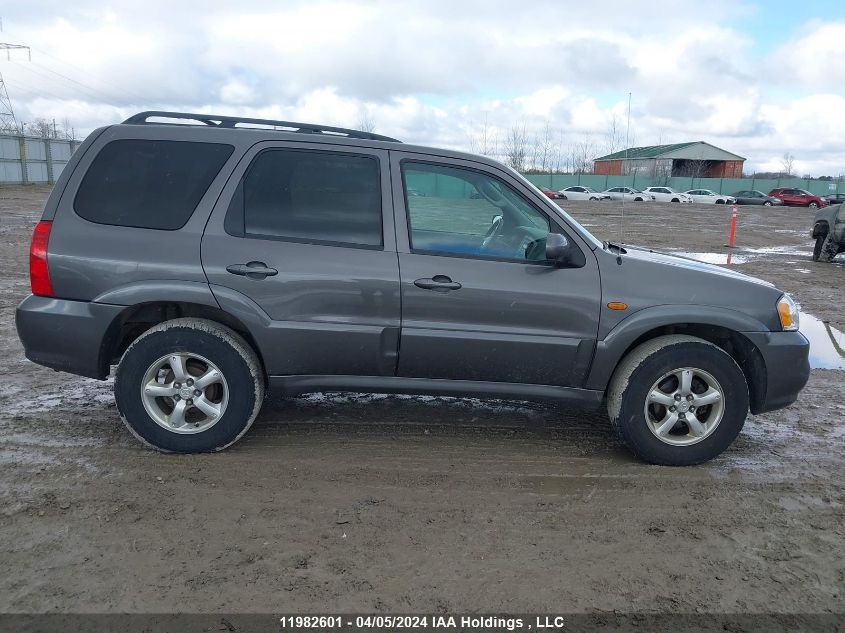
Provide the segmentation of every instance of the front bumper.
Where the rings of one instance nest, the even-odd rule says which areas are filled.
[[[765,369],[765,378],[752,402],[751,413],[758,414],[783,408],[795,402],[800,392],[806,384],[810,376],[809,353],[809,342],[799,331],[791,332],[749,332],[743,333],[758,349],[762,357]]]
[[[66,300],[30,295],[16,309],[16,325],[19,337],[24,347],[26,357],[33,362],[57,370],[94,378],[103,379],[109,374],[109,360],[104,353],[110,346],[110,337],[116,334],[111,326],[125,306],[119,306],[81,301]]]

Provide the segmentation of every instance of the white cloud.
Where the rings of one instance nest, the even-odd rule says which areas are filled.
[[[801,170],[833,174],[845,171],[845,134],[841,86],[845,85],[845,58],[836,48],[845,38],[845,21],[792,19],[796,29],[783,44],[766,55],[750,33],[736,26],[759,20],[767,8],[725,0],[712,0],[704,10],[697,0],[657,0],[636,8],[624,0],[609,0],[578,4],[542,0],[520,8],[508,0],[467,1],[427,0],[351,2],[245,0],[238,4],[210,1],[199,11],[190,4],[159,0],[120,4],[106,12],[93,0],[65,3],[52,1],[4,10],[5,38],[33,46],[33,63],[17,60],[0,66],[17,112],[24,118],[68,118],[78,130],[115,122],[142,108],[197,110],[355,126],[364,110],[375,120],[377,131],[412,142],[466,149],[476,145],[485,120],[489,137],[502,139],[510,128],[523,125],[532,137],[548,124],[563,144],[590,144],[598,154],[604,150],[610,120],[624,125],[628,91],[632,92],[632,136],[639,145],[702,139],[749,158],[749,167],[768,165],[790,151]]]

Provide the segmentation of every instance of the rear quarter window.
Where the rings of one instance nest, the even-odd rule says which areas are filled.
[[[233,146],[225,144],[154,140],[116,140],[109,143],[102,148],[87,170],[74,200],[74,210],[81,218],[100,224],[164,230],[177,230],[185,225],[211,183],[233,151]]]

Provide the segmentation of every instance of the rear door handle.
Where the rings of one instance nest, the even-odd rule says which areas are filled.
[[[265,263],[257,261],[251,261],[245,264],[234,264],[226,267],[227,272],[237,275],[247,277],[251,279],[261,280],[268,276],[274,276],[278,274],[278,269],[268,267]]]
[[[453,290],[457,290],[462,287],[460,283],[452,281],[448,276],[442,275],[436,275],[432,278],[423,278],[415,280],[414,284],[418,287],[425,289],[433,290],[441,292],[447,292]]]

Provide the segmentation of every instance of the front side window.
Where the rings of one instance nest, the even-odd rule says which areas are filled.
[[[128,139],[111,141],[102,148],[87,170],[74,199],[74,210],[81,218],[100,224],[175,231],[185,225],[213,180],[233,151],[233,146],[225,144],[173,141]]]
[[[513,189],[498,179],[476,170],[403,160],[402,171],[408,212],[409,234],[412,250],[418,252],[521,261],[545,262],[545,240],[550,231],[550,222],[547,216],[535,208]],[[406,193],[414,189],[427,192],[425,196],[411,196]]]
[[[234,196],[229,215],[237,219],[227,218],[227,231],[262,238],[375,248],[382,246],[382,212],[380,168],[378,159],[372,156],[292,149],[263,150],[254,160]]]

